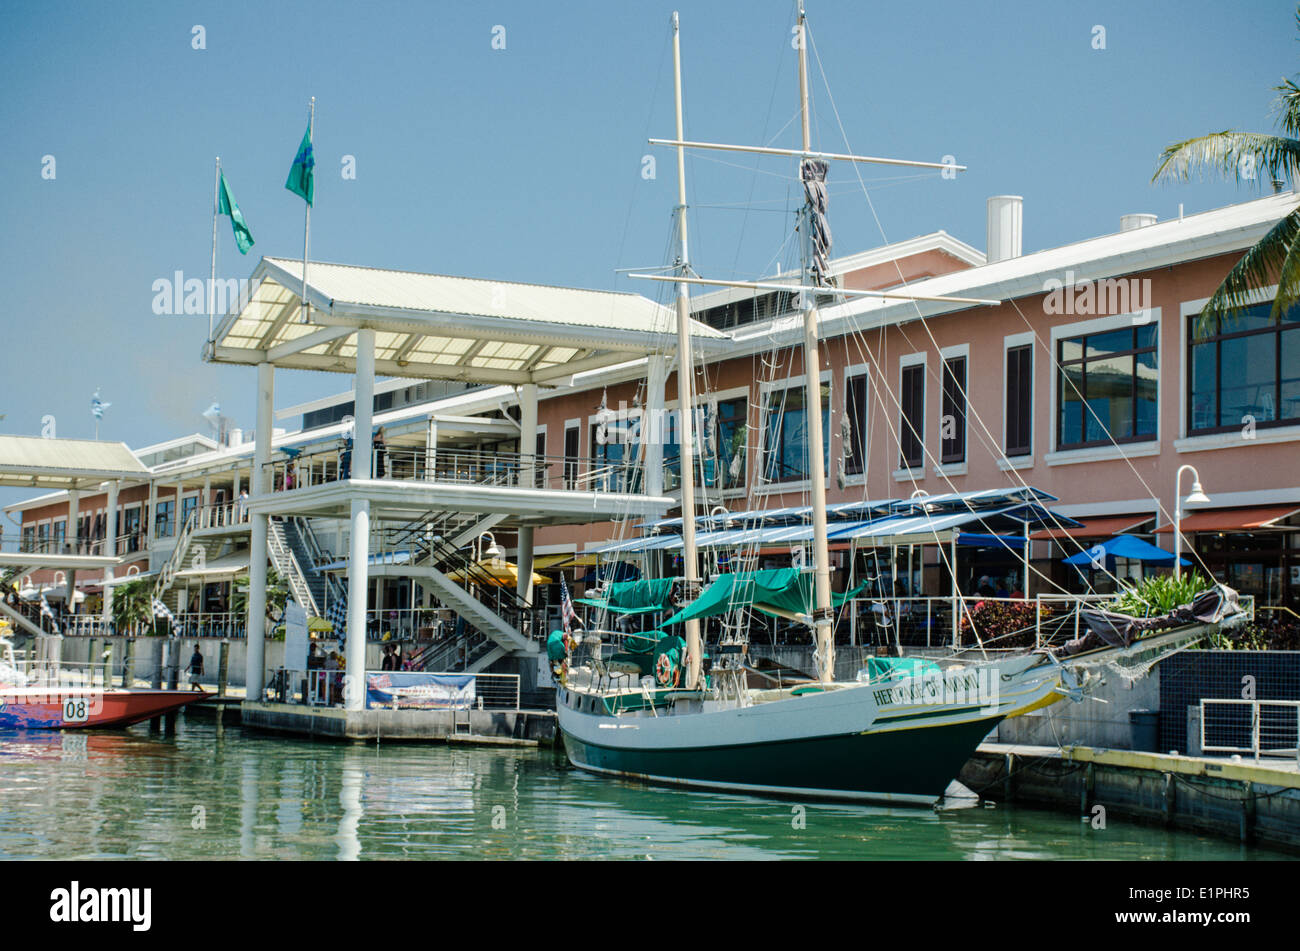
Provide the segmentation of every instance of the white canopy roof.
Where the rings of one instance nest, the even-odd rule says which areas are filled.
[[[115,442],[0,435],[0,486],[31,487],[51,490],[95,488],[103,482],[117,479],[132,480],[147,479],[149,472],[124,443]]]
[[[275,366],[355,373],[355,330],[364,327],[376,330],[376,373],[380,375],[512,384],[557,380],[579,371],[619,364],[655,352],[675,349],[675,311],[639,295],[310,262],[306,295],[311,304],[310,322],[301,323],[302,262],[264,257],[253,273],[250,298],[222,320],[207,358],[219,362],[253,364],[268,361]],[[704,350],[725,343],[728,335],[693,321],[692,336]]]

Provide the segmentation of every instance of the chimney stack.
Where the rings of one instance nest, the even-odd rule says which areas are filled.
[[[1004,195],[990,197],[987,201],[987,250],[986,255],[988,264],[1017,257],[1022,253],[1023,197],[1019,196]]]

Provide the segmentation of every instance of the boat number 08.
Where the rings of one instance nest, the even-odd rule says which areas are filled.
[[[68,723],[82,723],[88,721],[90,712],[90,703],[86,697],[67,697],[63,703],[63,722]]]

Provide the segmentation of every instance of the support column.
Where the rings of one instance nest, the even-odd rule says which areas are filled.
[[[65,547],[74,554],[79,553],[80,540],[78,530],[79,506],[79,491],[74,489],[69,491],[69,505],[65,538]],[[75,585],[76,573],[75,569],[69,569],[66,576],[67,594],[65,605],[68,614],[76,615]]]
[[[664,470],[663,466],[665,433],[664,415],[666,384],[668,376],[668,361],[660,355],[654,353],[649,357],[646,389],[647,404],[640,428],[641,439],[644,447],[645,494],[652,496],[662,496],[664,492]]]
[[[534,465],[538,426],[538,386],[534,383],[526,383],[519,390],[521,471],[529,488],[537,486]],[[534,559],[534,528],[520,526],[517,537],[517,564],[518,570],[517,595],[525,603],[531,605],[533,597],[532,579]]]
[[[118,481],[114,480],[108,483],[104,525],[105,536],[102,555],[117,556],[116,542],[117,534]],[[105,567],[103,575],[103,621],[107,631],[112,620],[112,611],[114,571],[112,565]]]
[[[152,554],[155,543],[156,533],[157,482],[151,478],[149,486],[145,531],[146,531],[147,548],[150,555],[150,565],[152,568]]]
[[[375,333],[372,329],[362,328],[357,331],[354,415],[354,442],[352,468],[352,477],[366,479],[374,478],[374,465],[372,442],[374,387]]]
[[[349,710],[361,710],[364,706],[365,685],[366,617],[368,582],[369,532],[369,500],[354,498],[351,503],[351,521],[348,576],[347,637],[345,652],[346,674],[344,679],[345,689],[345,707]]]
[[[261,700],[265,680],[264,671],[266,591],[268,557],[267,544],[269,517],[264,511],[251,516],[250,561],[246,632],[247,642],[246,667],[246,697],[251,700]],[[274,392],[274,367],[269,363],[260,363],[258,367],[255,444],[250,496],[254,500],[259,500],[270,494],[271,484],[267,467],[271,451]]]

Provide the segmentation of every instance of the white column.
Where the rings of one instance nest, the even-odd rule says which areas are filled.
[[[150,555],[150,560],[152,568],[152,552],[155,542],[156,509],[157,501],[157,482],[151,479],[149,486],[147,520],[145,528],[146,532],[147,545]]]
[[[354,444],[352,466],[352,477],[366,479],[373,478],[372,426],[374,390],[375,334],[374,330],[362,328],[357,331],[354,418]]]
[[[640,428],[641,437],[644,447],[645,493],[652,496],[662,496],[664,483],[663,456],[664,451],[665,427],[664,413],[666,384],[668,375],[668,360],[657,354],[652,354],[649,358],[646,390],[647,404]]]
[[[65,538],[65,543],[74,554],[78,553],[78,531],[77,526],[79,515],[79,491],[73,488],[69,493],[69,505]],[[67,598],[65,603],[67,612],[72,615],[76,613],[75,585],[76,570],[70,569],[67,573]]]
[[[251,517],[250,562],[247,628],[246,683],[246,697],[251,700],[261,700],[264,681],[264,650],[266,599],[268,514],[261,512]],[[271,483],[267,466],[271,451],[274,392],[274,367],[269,363],[260,363],[258,369],[255,445],[251,484],[251,499],[258,500],[270,493]]]
[[[119,485],[117,481],[109,481],[105,511],[105,536],[103,554],[112,556],[116,555],[118,491]],[[103,577],[103,619],[106,629],[112,618],[112,608],[113,588],[110,582],[115,578],[112,565],[105,567]]]
[[[538,386],[534,383],[526,383],[519,389],[521,474],[526,478],[528,487],[533,488],[536,484],[534,462],[538,427]],[[531,605],[533,592],[531,579],[534,561],[534,528],[529,526],[519,528],[517,539],[517,561],[518,571],[517,590],[518,598]]]
[[[211,505],[211,476],[209,475],[204,478],[202,493],[198,504],[203,507]],[[178,509],[180,503],[178,498]]]
[[[345,680],[345,707],[349,710],[362,710],[364,705],[365,685],[366,616],[368,583],[369,500],[354,498],[351,503],[351,526],[348,577],[347,635],[345,654],[346,671]]]

